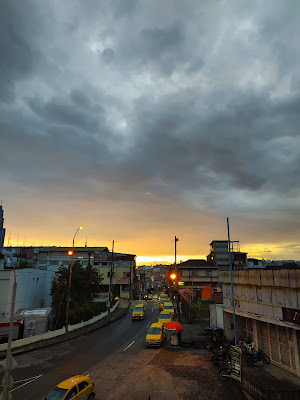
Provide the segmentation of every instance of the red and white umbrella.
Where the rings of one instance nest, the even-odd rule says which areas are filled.
[[[175,330],[179,332],[179,331],[183,331],[184,330],[181,324],[177,321],[172,321],[167,323],[163,326],[168,330]]]

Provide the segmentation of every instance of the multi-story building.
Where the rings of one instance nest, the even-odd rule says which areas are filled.
[[[218,266],[211,262],[209,262],[203,259],[191,259],[177,264],[178,270],[178,278],[180,285],[181,289],[188,289],[191,293],[196,294],[200,298],[204,300],[212,300],[214,296],[214,293],[221,292],[221,289],[219,283],[219,271]]]
[[[210,244],[210,252],[207,257],[207,261],[212,262],[220,268],[218,269],[229,269],[230,263],[228,244],[228,240],[213,240]],[[232,265],[234,269],[243,269],[247,268],[247,253],[240,251],[239,241],[230,241],[230,249]]]
[[[292,269],[254,269],[233,271],[234,296],[235,300],[237,335],[254,341],[255,349],[261,349],[271,358],[271,362],[288,370],[300,376],[300,268],[296,267]],[[230,339],[234,338],[233,314],[230,271],[220,271],[220,281],[223,289],[224,333]]]
[[[2,203],[1,201],[0,208],[0,247],[1,249],[4,245],[5,234],[4,221],[4,213]]]
[[[103,255],[98,253],[95,259],[94,267],[96,268],[103,279],[102,281],[103,289],[103,295],[107,295],[109,289],[109,285],[111,282],[111,289],[114,296],[130,298],[134,296],[137,287],[136,268],[136,255],[119,253],[114,253],[113,255],[109,251],[106,255],[103,251]],[[109,278],[112,271],[112,279]]]

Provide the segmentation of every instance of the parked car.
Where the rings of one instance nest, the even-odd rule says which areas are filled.
[[[158,318],[158,322],[159,322],[163,324],[167,324],[165,323],[170,322],[172,321],[172,317],[170,313],[166,311],[162,311],[159,316]]]
[[[158,322],[159,323],[153,323],[150,327],[147,333],[145,343],[147,347],[152,346],[161,346],[162,343],[165,338],[166,334],[166,330],[164,329],[163,324]]]
[[[163,306],[163,311],[167,311],[170,312],[170,313],[173,318],[175,314],[175,310],[173,304],[170,302],[165,302]]]
[[[93,381],[88,376],[82,375],[76,375],[62,382],[55,387],[47,396],[44,400],[58,400],[81,399],[94,400],[96,393]]]

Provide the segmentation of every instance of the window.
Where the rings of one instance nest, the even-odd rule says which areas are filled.
[[[68,393],[65,399],[66,400],[72,399],[77,393],[77,388],[75,385]]]
[[[51,260],[50,263],[50,265],[58,265],[58,261],[55,260]]]
[[[89,384],[85,381],[78,383],[78,387],[79,391],[80,392],[85,389],[88,385]]]
[[[128,277],[128,273],[127,272],[123,272],[123,278],[127,278]]]

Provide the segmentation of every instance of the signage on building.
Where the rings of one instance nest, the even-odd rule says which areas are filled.
[[[186,283],[180,281],[177,283],[181,286],[182,286]]]
[[[300,325],[300,310],[289,308],[282,307],[283,316],[283,320],[289,322],[294,323]]]
[[[232,378],[241,382],[241,358],[242,352],[241,348],[235,346],[231,346],[230,348],[231,360],[231,376]]]
[[[129,284],[130,282],[129,283],[129,278],[119,278],[115,281],[118,283],[124,283],[127,284],[125,283]]]

